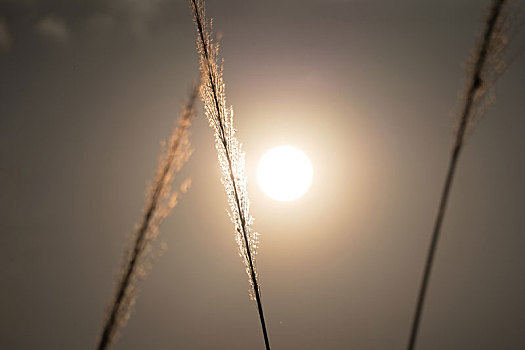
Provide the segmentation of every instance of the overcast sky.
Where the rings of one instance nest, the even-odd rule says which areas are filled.
[[[274,349],[399,350],[405,347],[430,234],[452,142],[466,62],[476,42],[489,1],[287,0],[276,1],[208,0],[208,13],[220,35],[228,103],[234,106],[238,135],[247,154],[248,187],[256,229],[262,233],[257,263],[271,344]],[[142,211],[146,184],[153,178],[162,139],[167,139],[191,86],[199,74],[192,15],[187,1],[149,0],[1,0],[0,17],[0,349],[94,349],[127,242]],[[452,192],[422,322],[418,350],[525,349],[525,118],[525,55],[518,55],[494,87],[495,103],[488,107],[467,141]],[[255,303],[249,300],[249,284],[238,253],[217,166],[213,136],[199,103],[199,113],[191,128],[194,153],[177,180],[192,177],[193,184],[161,228],[160,241],[168,244],[140,288],[135,310],[114,349],[263,349]],[[310,190],[297,201],[282,203],[268,198],[256,184],[256,164],[266,150],[282,143],[300,147],[312,160],[315,176]],[[519,53],[524,42],[523,29],[511,38],[509,56]]]

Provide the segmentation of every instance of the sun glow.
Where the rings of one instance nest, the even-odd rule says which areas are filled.
[[[298,198],[304,194],[308,189],[312,181],[312,166],[308,157],[300,150],[294,147],[285,145],[273,148],[266,152],[259,162],[258,171],[258,181],[261,188],[267,195],[276,200],[283,201],[290,201]]]

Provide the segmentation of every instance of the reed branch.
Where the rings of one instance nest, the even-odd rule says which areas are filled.
[[[409,350],[414,350],[416,343],[426,295],[441,231],[442,225],[445,215],[451,189],[455,175],[458,162],[465,140],[466,131],[473,114],[474,110],[489,82],[486,80],[487,70],[487,64],[490,58],[494,56],[496,48],[494,44],[501,32],[501,14],[504,6],[509,0],[494,0],[490,9],[481,41],[476,53],[472,72],[468,82],[466,95],[460,116],[459,126],[449,161],[448,169],[442,191],[437,213],[435,220],[430,243],[428,250],[424,269],[419,291],[407,348]]]
[[[223,173],[223,183],[227,192],[231,210],[230,215],[236,229],[241,255],[247,267],[247,271],[252,288],[253,296],[256,302],[262,331],[266,349],[270,349],[269,341],[260,293],[260,286],[255,265],[255,251],[258,241],[258,234],[250,229],[250,225],[253,220],[249,213],[249,203],[246,190],[246,180],[244,174],[244,155],[236,138],[233,126],[233,110],[226,108],[224,85],[222,78],[222,67],[217,63],[218,45],[212,42],[210,29],[211,25],[207,23],[205,15],[204,2],[200,0],[190,0],[198,35],[197,44],[201,62],[201,71],[203,75],[203,84],[201,88],[201,95],[203,99],[209,123],[215,130],[216,144],[218,152],[219,164]]]
[[[97,350],[109,349],[116,340],[119,330],[123,328],[129,316],[131,306],[134,302],[137,279],[144,273],[145,260],[151,241],[156,237],[159,225],[176,203],[179,191],[172,193],[171,186],[174,175],[188,159],[191,153],[189,146],[188,131],[194,112],[198,89],[195,87],[182,111],[177,125],[174,129],[167,148],[160,160],[155,181],[150,191],[147,201],[146,208],[134,236],[133,246],[125,262],[122,275],[119,280],[111,308],[103,326],[103,330],[98,343]],[[185,181],[179,190],[184,192],[189,184]]]

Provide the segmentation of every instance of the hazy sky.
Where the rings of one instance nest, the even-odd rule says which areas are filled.
[[[213,16],[216,31],[222,34],[221,55],[224,59],[228,102],[234,106],[238,135],[247,154],[248,185],[256,229],[262,233],[258,261],[264,307],[272,349],[395,350],[405,347],[431,229],[451,147],[459,94],[464,83],[464,65],[475,43],[489,1],[286,0],[274,1],[208,0],[208,15]],[[153,177],[162,140],[168,138],[189,88],[199,73],[191,11],[186,1],[150,0],[63,1],[55,0],[1,0],[0,15],[0,349],[93,349],[109,304],[124,249],[143,208],[145,186]],[[496,103],[488,107],[464,148],[451,197],[422,322],[418,349],[520,350],[525,348],[525,102],[525,55],[520,55],[495,85]],[[179,181],[190,175],[194,184],[162,226],[160,238],[168,247],[141,285],[136,307],[115,349],[264,349],[255,303],[249,300],[249,285],[226,211],[226,197],[219,179],[213,138],[199,104],[199,114],[191,129],[194,154],[179,176]],[[267,149],[280,144],[292,144],[307,153],[315,167],[311,190],[295,202],[281,203],[268,198],[256,185],[256,163]],[[510,54],[518,52],[525,42],[522,29],[511,41]]]

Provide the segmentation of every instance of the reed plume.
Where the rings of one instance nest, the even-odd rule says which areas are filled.
[[[225,85],[223,79],[223,67],[218,62],[218,45],[212,38],[212,24],[206,20],[204,2],[203,0],[190,0],[191,5],[197,30],[197,48],[200,55],[200,67],[202,75],[201,96],[205,106],[205,111],[209,124],[214,131],[219,165],[222,172],[221,180],[225,188],[230,209],[229,214],[235,228],[236,238],[239,248],[241,257],[245,264],[251,287],[250,292],[252,299],[256,301],[266,349],[270,349],[260,294],[260,285],[256,268],[256,256],[259,234],[251,228],[253,219],[249,211],[249,202],[246,188],[245,163],[244,153],[238,140],[235,135],[235,129],[233,123],[233,108],[226,106]]]
[[[503,53],[508,43],[506,33],[510,24],[513,14],[510,8],[511,0],[494,0],[490,8],[481,39],[474,52],[473,56],[468,65],[468,76],[462,103],[461,111],[453,148],[450,156],[448,169],[444,183],[432,234],[420,287],[407,349],[413,350],[415,347],[426,294],[428,287],[434,259],[452,185],[461,151],[464,144],[468,128],[481,114],[487,101],[487,92],[504,68],[504,63],[502,59]]]
[[[165,148],[160,157],[155,180],[148,192],[144,213],[134,235],[132,249],[128,252],[109,313],[104,323],[103,330],[98,345],[97,350],[108,349],[116,340],[119,330],[125,326],[135,300],[137,284],[140,278],[144,276],[148,268],[152,242],[158,235],[159,225],[177,203],[178,196],[186,191],[190,184],[190,180],[185,180],[178,190],[172,191],[171,189],[174,176],[188,159],[191,154],[188,129],[193,116],[198,90],[196,85],[182,111],[177,124]]]

